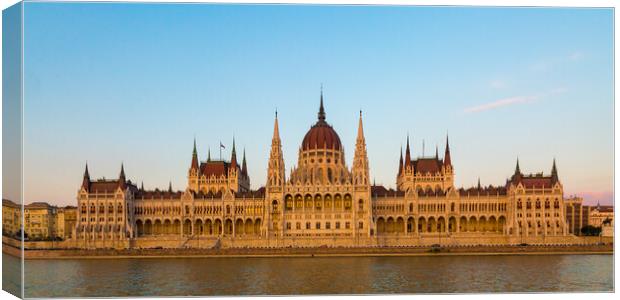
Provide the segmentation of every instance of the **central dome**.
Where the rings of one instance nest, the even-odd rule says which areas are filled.
[[[325,120],[325,113],[323,105],[323,96],[321,92],[320,109],[318,115],[318,120],[316,124],[312,126],[305,136],[302,143],[302,151],[319,149],[336,150],[342,150],[340,138],[333,128]]]

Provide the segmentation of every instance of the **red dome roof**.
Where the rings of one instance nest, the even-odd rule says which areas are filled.
[[[338,135],[332,127],[323,121],[318,121],[307,133],[304,138],[302,144],[302,150],[319,149],[323,149],[338,150],[342,149],[340,139]]]
[[[320,106],[318,116],[318,120],[316,124],[312,126],[305,136],[302,143],[302,150],[321,149],[338,150],[342,150],[340,138],[333,128],[325,121],[326,116],[323,104],[323,95],[321,89]]]

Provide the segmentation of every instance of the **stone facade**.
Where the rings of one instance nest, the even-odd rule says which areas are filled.
[[[399,169],[395,170],[397,190],[370,184],[369,166],[361,112],[358,123],[358,129],[352,167],[346,166],[344,149],[337,133],[327,122],[322,92],[318,119],[305,136],[298,154],[298,163],[286,177],[277,113],[275,120],[265,186],[252,191],[244,154],[242,165],[238,164],[234,143],[230,161],[214,160],[199,161],[195,142],[188,174],[188,182],[185,191],[161,190],[146,190],[127,180],[122,166],[118,180],[91,180],[87,167],[77,196],[78,206],[74,246],[84,248],[119,247],[231,247],[346,246],[417,245],[466,241],[473,243],[511,243],[518,241],[558,241],[571,239],[562,187],[554,160],[550,175],[521,173],[518,160],[514,173],[503,186],[481,186],[466,189],[454,187],[454,171],[447,137],[443,158],[436,150],[435,156],[412,158],[408,137],[404,160],[401,152]]]

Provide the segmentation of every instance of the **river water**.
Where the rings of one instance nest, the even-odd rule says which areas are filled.
[[[27,260],[25,264],[25,297],[80,296],[188,296],[235,295],[347,294],[442,293],[523,292],[613,291],[613,255],[516,255],[511,256],[428,256],[406,257],[325,257],[303,258],[171,258],[48,260]],[[3,254],[4,263],[19,263],[16,258]]]

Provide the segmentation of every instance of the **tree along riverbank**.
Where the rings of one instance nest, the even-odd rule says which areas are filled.
[[[298,257],[345,256],[413,256],[436,255],[533,255],[556,254],[613,254],[613,243],[602,243],[587,245],[525,245],[461,246],[430,247],[426,246],[416,247],[336,247],[330,248],[326,247],[320,248],[237,248],[215,249],[94,249],[74,249],[24,250],[25,259],[68,259],[91,258],[131,258],[194,257]],[[20,258],[21,250],[3,242],[3,252]]]

